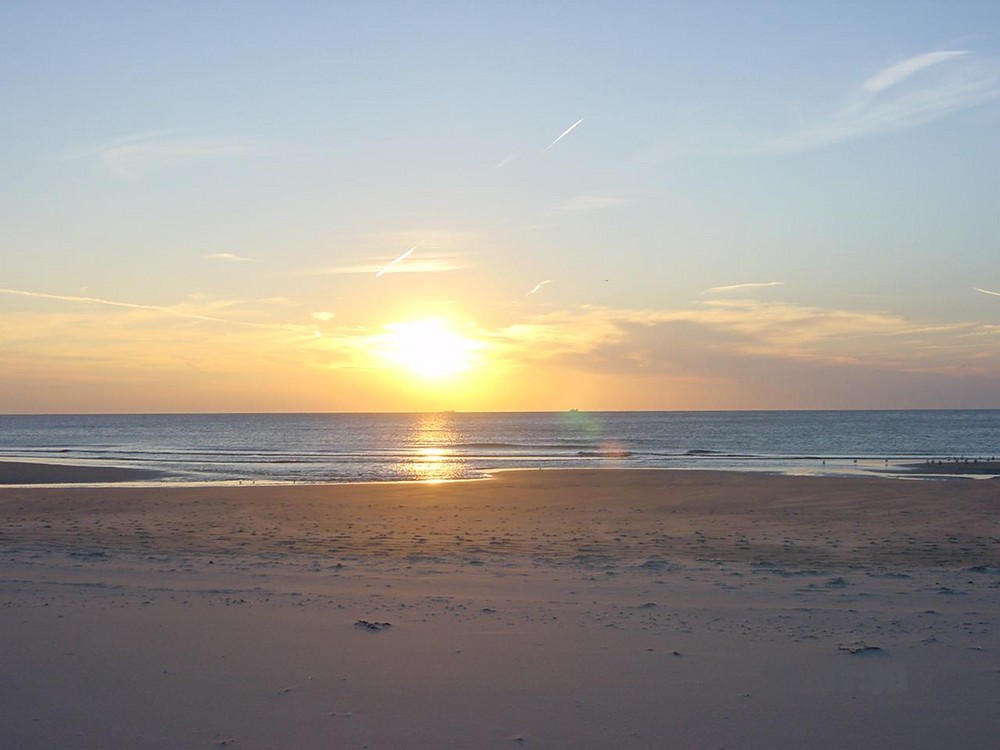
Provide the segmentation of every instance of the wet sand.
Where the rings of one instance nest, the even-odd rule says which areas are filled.
[[[989,475],[1000,478],[1000,461],[993,460],[965,459],[961,460],[941,461],[902,464],[895,468],[900,471],[918,474],[953,475]]]
[[[491,480],[463,483],[213,488],[0,488],[0,632],[5,668],[0,679],[0,734],[18,747],[469,748],[772,748],[993,747],[1000,725],[994,699],[1000,686],[1000,490],[993,480],[906,481],[881,478],[784,477],[714,472],[599,471],[508,471]]]
[[[0,465],[0,485],[35,484],[111,483],[149,481],[164,477],[164,473],[153,470],[95,466],[84,466],[1,460]]]

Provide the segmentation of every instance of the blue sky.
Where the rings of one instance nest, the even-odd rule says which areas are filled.
[[[993,3],[225,3],[6,2],[0,10],[1,181],[0,186],[0,411],[342,410],[415,409],[1000,407],[1000,221],[996,207],[1000,176],[1000,7]],[[477,355],[460,377],[428,383],[376,357],[393,325],[428,317],[443,318]]]

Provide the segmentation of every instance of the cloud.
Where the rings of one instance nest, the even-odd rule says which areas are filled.
[[[205,259],[219,260],[233,262],[256,262],[254,259],[230,253],[213,253],[204,255]]]
[[[67,159],[96,158],[115,174],[124,177],[133,177],[140,173],[174,166],[248,157],[265,152],[265,145],[256,139],[242,136],[182,135],[177,131],[154,131],[128,135],[106,144],[65,155]]]
[[[357,358],[344,346],[338,330],[317,339],[310,325],[291,330],[284,326],[238,326],[179,321],[178,316],[154,310],[123,308],[119,305],[38,303],[19,309],[5,302],[0,317],[0,348],[4,353],[0,374],[0,397],[6,396],[7,409],[128,411],[169,410],[244,410],[266,398],[299,398],[299,403],[276,408],[306,411],[329,387],[330,369]],[[95,390],[105,395],[93,402]]]
[[[363,240],[369,257],[359,262],[339,264],[292,271],[292,275],[303,276],[346,275],[373,274],[379,276],[389,273],[440,273],[456,271],[469,267],[467,247],[479,239],[475,233],[443,229],[416,230],[384,232],[371,235]],[[400,254],[399,247],[410,248]]]
[[[518,154],[516,152],[508,155],[499,161],[494,167],[494,169],[501,169],[509,163],[517,158]]]
[[[972,287],[976,291],[988,295],[996,296],[1000,297],[1000,292],[988,290],[976,287]]]
[[[953,58],[968,55],[969,51],[939,51],[914,56],[881,71],[864,82],[860,87],[860,91],[869,95],[873,95],[899,84],[919,71]]]
[[[405,263],[392,267],[392,274],[405,273],[438,273],[451,272],[467,268],[468,264],[456,257],[426,257],[420,256],[409,260]],[[294,275],[315,276],[334,275],[373,274],[377,275],[389,269],[384,262],[370,262],[366,263],[319,267],[293,272]]]
[[[497,332],[510,360],[553,363],[580,370],[608,374],[634,374],[737,378],[748,363],[768,361],[772,370],[796,363],[820,366],[847,366],[899,371],[982,375],[1000,379],[1000,327],[973,323],[931,324],[880,311],[857,311],[748,300],[713,300],[688,309],[660,310],[587,307],[533,316]]]
[[[726,292],[751,288],[759,288],[779,286],[784,285],[786,282],[778,281],[773,281],[769,282],[753,282],[730,285],[713,287],[706,290],[701,294],[706,294]]]
[[[254,322],[203,314],[172,307],[119,301],[87,296],[62,295],[26,290],[0,288],[0,294],[60,302],[89,304],[151,312],[167,316],[206,322],[253,328],[281,330],[300,332],[305,331],[312,332],[313,328],[297,325]],[[227,306],[232,303],[223,302],[218,304]]]
[[[514,380],[562,391],[571,383],[617,403],[649,408],[648,392],[664,393],[664,405],[714,408],[873,407],[903,404],[995,406],[1000,378],[1000,325],[928,322],[878,310],[852,310],[719,297],[684,308],[666,309],[583,306],[527,315],[528,306],[515,307],[499,314],[512,316],[469,333],[502,373],[508,367],[527,376]],[[245,372],[267,372],[280,391],[312,372],[321,374],[324,383],[334,368],[346,382],[369,382],[372,328],[335,326],[332,311],[311,312],[311,323],[323,322],[323,334],[317,337],[314,325],[298,326],[253,322],[247,306],[261,304],[199,297],[171,307],[15,289],[0,289],[0,294],[11,294],[46,304],[5,305],[0,332],[5,377],[26,384],[47,376],[67,392],[83,381],[128,386],[169,377],[176,381],[178,394],[192,393],[191,382],[246,384]],[[174,318],[192,319],[191,325],[175,324]]]
[[[909,58],[884,69],[864,81],[849,97],[845,105],[809,126],[764,143],[751,151],[762,154],[794,153],[814,150],[848,140],[881,134],[915,127],[981,104],[1000,96],[1000,60],[994,58],[980,59],[968,52],[947,50],[927,53]]]

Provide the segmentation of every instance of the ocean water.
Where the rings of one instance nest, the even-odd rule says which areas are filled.
[[[166,470],[172,482],[329,482],[440,480],[480,477],[495,469],[570,467],[696,468],[807,474],[868,472],[903,462],[1000,456],[1000,410],[934,411],[819,411],[351,414],[39,415],[0,415],[0,458]]]

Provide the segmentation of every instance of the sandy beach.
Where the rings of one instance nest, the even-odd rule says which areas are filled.
[[[713,472],[591,470],[503,472],[484,482],[230,487],[0,487],[0,639],[4,667],[0,681],[0,735],[11,748],[729,748],[993,748],[1000,729],[996,700],[1000,690],[1000,481],[987,479],[932,480],[796,477]]]

